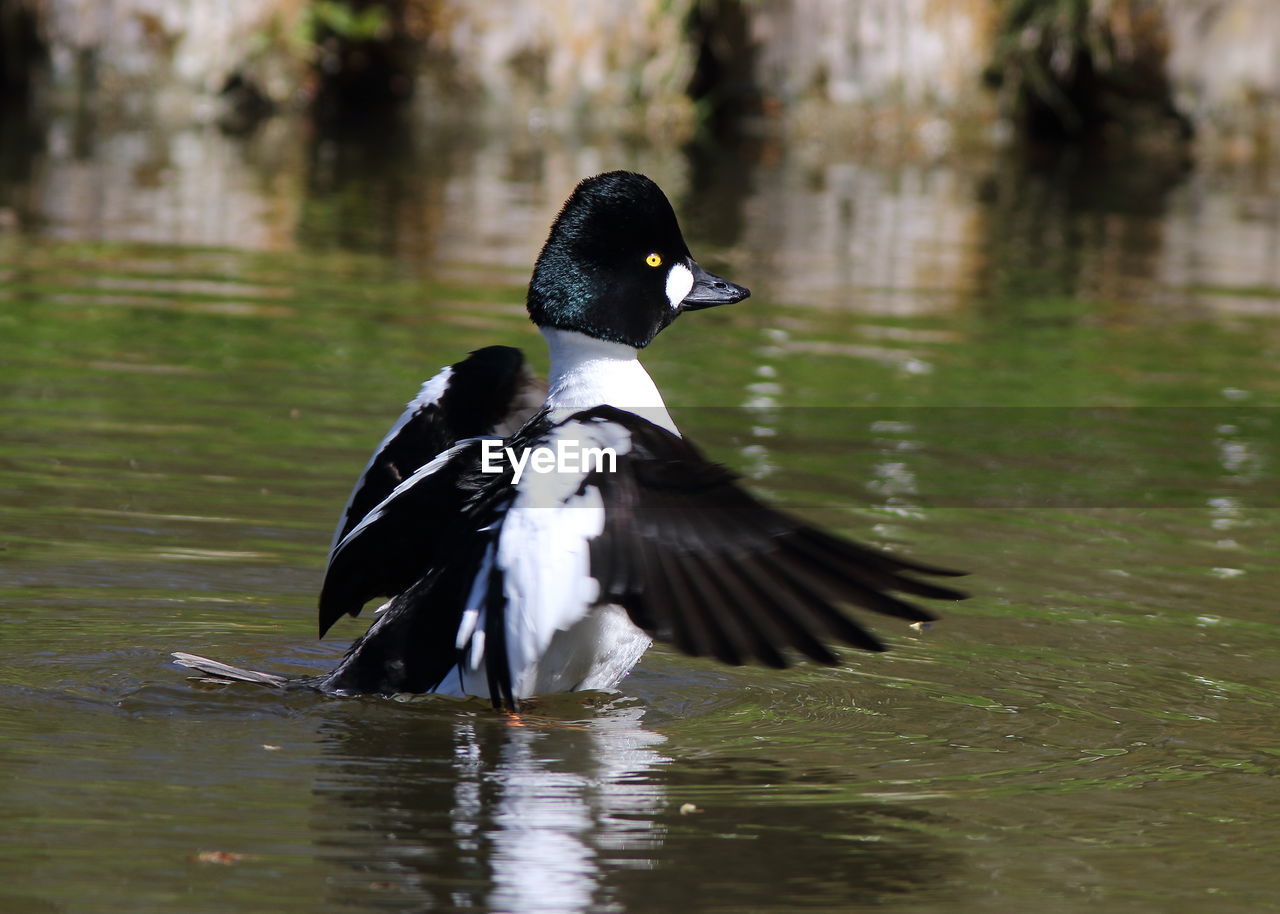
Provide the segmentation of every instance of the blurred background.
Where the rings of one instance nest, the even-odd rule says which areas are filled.
[[[774,217],[720,229],[732,241],[741,228],[807,246],[796,220],[757,177],[783,160],[805,172],[804,187],[852,181],[848,166],[886,176],[915,168],[969,185],[1027,164],[1071,176],[1138,157],[1143,165],[1123,179],[1148,206],[1162,206],[1193,169],[1230,184],[1231,202],[1274,225],[1274,179],[1280,106],[1280,8],[1264,0],[646,0],[626,5],[560,0],[476,4],[446,0],[219,0],[4,0],[0,5],[0,226],[60,234],[278,248],[322,232],[312,202],[353,180],[368,183],[357,198],[395,200],[382,240],[361,239],[411,258],[429,256],[442,235],[466,247],[521,228],[511,185],[558,199],[571,179],[622,162],[624,150],[653,150],[670,191],[701,193],[720,180]],[[441,173],[475,205],[460,225],[445,227],[424,186]],[[981,201],[932,200],[930,223],[956,225],[974,217]]]
[[[0,0],[0,784],[0,910],[18,912],[860,910],[912,912],[1276,911],[1280,546],[1280,2],[1266,0]],[[523,310],[525,283],[554,214],[581,177],[617,167],[647,172],[669,193],[697,259],[754,291],[743,304],[682,317],[643,356],[681,428],[764,497],[861,541],[969,571],[974,596],[927,633],[875,620],[891,652],[786,672],[712,666],[655,647],[616,697],[554,701],[516,728],[481,706],[202,690],[166,662],[173,649],[299,676],[327,671],[367,621],[344,619],[317,644],[314,603],[335,518],[370,450],[424,378],[484,344],[520,345],[542,371],[547,357]]]

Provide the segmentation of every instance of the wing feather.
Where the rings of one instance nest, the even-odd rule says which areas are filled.
[[[444,368],[424,384],[380,442],[357,481],[335,531],[331,552],[365,515],[421,467],[460,440],[475,437],[511,434],[533,415],[540,405],[544,388],[527,372],[522,351],[511,347],[493,346],[475,350],[464,360]]]
[[[482,679],[496,705],[509,706],[530,690],[530,671],[554,634],[584,619],[593,605],[620,604],[638,627],[692,656],[710,657],[734,665],[754,660],[776,668],[787,666],[789,649],[824,665],[837,662],[830,643],[884,651],[879,639],[848,614],[853,606],[917,622],[934,616],[901,596],[960,600],[964,593],[916,577],[957,574],[840,539],[765,505],[741,488],[731,472],[707,460],[690,443],[634,414],[610,407],[598,407],[563,418],[543,411],[504,443],[516,451],[578,437],[591,444],[620,443],[615,472],[599,468],[552,480],[527,477],[517,486],[509,469],[495,476],[478,473],[480,440],[460,441],[394,488],[340,541],[331,561],[332,600],[322,597],[322,625],[389,587],[399,594],[328,681],[329,687],[351,691],[425,691],[435,687],[479,644],[478,663],[468,668]]]
[[[457,487],[461,475],[470,467],[471,455],[440,461],[460,443],[473,438],[511,435],[536,413],[545,389],[528,373],[521,351],[510,347],[494,346],[473,351],[466,359],[445,368],[428,380],[379,444],[357,482],[337,525],[319,601],[319,628],[321,637],[342,614],[357,616],[368,599],[398,595],[428,571],[439,554],[443,535],[466,495]]]
[[[906,559],[838,538],[763,504],[739,486],[733,473],[705,459],[691,443],[633,414],[608,406],[576,413],[574,421],[615,423],[624,428],[632,444],[614,473],[596,472],[587,482],[600,488],[607,513],[603,531],[591,545],[591,572],[600,583],[601,600],[623,604],[635,624],[693,656],[712,656],[731,665],[754,659],[771,666],[787,665],[782,650],[789,647],[816,661],[831,664],[836,659],[826,644],[833,641],[872,651],[885,651],[883,643],[848,614],[850,606],[916,622],[934,619],[933,614],[899,595],[956,601],[967,596],[959,590],[919,579],[918,575],[955,576],[958,572]]]

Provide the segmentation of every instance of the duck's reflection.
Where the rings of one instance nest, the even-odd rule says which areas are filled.
[[[619,853],[642,858],[661,842],[654,823],[667,798],[655,772],[669,760],[658,749],[665,738],[642,727],[640,707],[609,707],[576,716],[503,717],[486,711],[460,710],[456,702],[431,701],[412,708],[365,700],[343,703],[346,713],[323,728],[336,764],[317,781],[319,828],[355,874],[335,886],[339,902],[385,905],[389,898],[447,908],[574,912],[596,907],[605,857]]]
[[[654,818],[665,804],[665,791],[649,774],[667,759],[654,748],[664,738],[640,726],[640,709],[632,708],[580,723],[509,727],[494,764],[488,763],[474,726],[456,728],[459,781],[455,789],[454,830],[462,841],[487,830],[490,846],[493,886],[489,906],[512,911],[583,911],[592,906],[597,892],[602,850],[650,849],[660,843],[653,830]],[[496,788],[491,803],[484,802],[483,783],[493,781]]]
[[[726,760],[699,754],[672,766],[662,736],[643,726],[641,707],[615,706],[515,719],[451,702],[433,701],[407,707],[376,699],[340,702],[321,730],[332,763],[318,777],[315,828],[340,865],[328,891],[332,903],[361,910],[478,910],[567,913],[602,910],[685,910],[706,905],[770,910],[804,904],[868,903],[928,895],[946,884],[956,862],[936,841],[934,816],[908,807],[841,802],[827,790],[804,799],[808,779],[857,778],[856,773],[795,771],[793,765],[756,758]],[[705,809],[683,816],[691,796]]]

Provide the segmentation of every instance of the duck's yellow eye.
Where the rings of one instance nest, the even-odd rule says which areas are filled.
[[[646,257],[645,261],[648,266],[655,268],[661,266],[663,260],[660,254],[653,252]]]

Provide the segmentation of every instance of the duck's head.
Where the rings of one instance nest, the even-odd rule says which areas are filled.
[[[575,189],[554,222],[534,268],[527,299],[529,314],[536,325],[574,331],[641,349],[681,313],[740,301],[749,296],[749,290],[707,272],[693,259],[684,240],[673,209],[662,190],[646,176],[616,170],[583,180]]]

